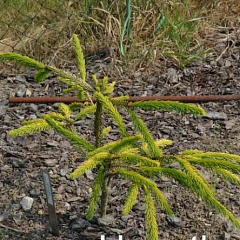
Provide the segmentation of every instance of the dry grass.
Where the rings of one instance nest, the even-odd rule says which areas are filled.
[[[132,5],[132,17],[130,42],[127,41],[128,35],[126,34],[124,38],[124,48],[127,56],[122,57],[119,46],[120,42],[122,27],[125,20],[125,1],[96,1],[92,0],[78,1],[62,1],[49,0],[27,1],[27,4],[19,11],[17,11],[25,1],[18,1],[18,5],[12,1],[8,0],[8,5],[0,2],[0,19],[2,22],[2,26],[0,30],[0,52],[7,51],[16,51],[36,58],[42,61],[57,65],[62,65],[72,63],[71,44],[71,37],[73,33],[78,34],[83,44],[88,52],[93,52],[100,49],[108,49],[112,57],[123,63],[125,62],[137,68],[142,68],[151,64],[161,66],[163,60],[173,62],[180,66],[184,66],[190,62],[198,59],[207,47],[213,47],[216,42],[214,33],[219,31],[219,27],[232,28],[239,26],[240,18],[239,14],[240,6],[236,0],[219,1],[199,0],[192,1],[186,0],[167,0],[161,1],[133,0]],[[156,28],[164,15],[165,20],[156,32]],[[39,3],[44,3],[43,7]]]

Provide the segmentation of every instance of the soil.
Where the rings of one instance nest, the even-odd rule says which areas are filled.
[[[121,209],[129,182],[123,179],[115,179],[111,186],[111,194],[107,218],[99,219],[99,214],[90,222],[86,220],[85,215],[91,190],[91,180],[95,177],[95,173],[91,172],[78,180],[70,180],[69,175],[83,160],[70,145],[67,140],[51,131],[20,137],[10,138],[7,131],[19,127],[22,121],[38,118],[42,114],[57,109],[58,104],[8,104],[8,96],[62,96],[63,85],[56,81],[55,76],[49,77],[44,83],[36,84],[33,80],[33,71],[20,72],[16,75],[0,75],[0,82],[0,219],[0,239],[97,239],[101,239],[101,235],[106,235],[106,240],[117,239],[119,234],[123,235],[123,240],[134,239],[145,239],[144,210],[142,201],[138,202],[131,213],[126,216],[121,216]],[[234,38],[229,46],[229,39],[224,38],[216,44],[211,55],[202,61],[195,62],[183,69],[178,69],[175,65],[163,64],[160,70],[157,66],[132,72],[131,67],[121,67],[115,64],[113,59],[107,56],[102,57],[97,55],[87,58],[87,70],[90,75],[97,72],[98,76],[109,75],[110,79],[117,81],[116,96],[127,95],[131,96],[162,95],[205,95],[238,94],[240,89],[240,35],[239,30],[230,35]],[[240,126],[239,113],[240,105],[239,101],[199,103],[207,112],[207,117],[196,118],[189,116],[172,113],[147,112],[139,111],[156,139],[164,138],[172,140],[174,144],[166,149],[166,153],[177,153],[187,149],[197,149],[205,151],[219,151],[236,154],[240,154]],[[175,240],[179,239],[190,240],[195,236],[200,240],[204,234],[208,239],[217,240],[240,239],[240,232],[229,222],[207,206],[196,196],[180,186],[169,178],[156,179],[160,189],[166,196],[176,216],[180,218],[180,224],[175,218],[175,224],[167,222],[165,213],[158,209],[159,239],[168,240]],[[211,182],[215,189],[219,200],[240,220],[240,187],[225,182],[204,169],[200,169],[206,178]],[[45,194],[42,177],[42,170],[50,174],[59,225],[60,237],[53,236],[50,228]],[[89,117],[79,122],[77,128],[83,137],[92,141],[93,119]],[[22,199],[27,196],[33,199],[33,204],[30,210],[24,210],[21,204]],[[113,125],[110,140],[114,140],[118,137],[116,129],[109,119],[105,119],[107,123]],[[68,67],[69,71],[76,73],[75,67]]]

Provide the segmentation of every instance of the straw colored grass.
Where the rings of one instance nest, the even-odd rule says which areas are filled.
[[[21,0],[17,1],[7,0],[6,4],[1,0],[0,5],[0,19],[1,23],[0,36],[0,52],[9,51],[17,51],[51,64],[62,65],[72,63],[71,44],[71,35],[76,32],[85,47],[85,51],[92,52],[103,49],[108,49],[112,57],[126,63],[139,68],[153,64],[160,66],[162,61],[170,61],[182,67],[205,56],[205,51],[215,44],[213,33],[220,27],[238,27],[240,20],[239,14],[240,6],[236,0],[217,1],[183,0],[160,0],[151,1],[145,0],[132,0],[131,35],[126,31],[122,42],[125,53],[123,57],[119,48],[123,25],[126,18],[126,1],[103,1],[87,0],[63,1],[49,0],[27,1]]]

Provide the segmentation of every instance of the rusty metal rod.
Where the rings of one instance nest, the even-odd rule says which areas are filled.
[[[176,101],[188,103],[212,102],[221,101],[225,101],[240,100],[240,95],[205,95],[201,96],[156,96],[134,97],[129,97],[126,101],[130,102],[141,101],[161,100],[165,101],[169,100],[170,101]],[[55,103],[59,102],[66,103],[78,102],[80,101],[75,97],[10,97],[9,99],[9,103]],[[88,99],[84,99],[79,102],[85,102],[90,100]],[[97,100],[94,98],[92,98],[92,101],[94,102]]]

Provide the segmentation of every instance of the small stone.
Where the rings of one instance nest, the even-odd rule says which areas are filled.
[[[23,168],[27,167],[26,162],[25,160],[16,159],[18,160],[14,161],[13,162],[13,166],[17,168]]]
[[[110,232],[111,230],[112,232],[118,234],[116,235],[121,235],[125,232],[123,230],[115,228],[109,228]]]
[[[192,71],[186,68],[183,69],[183,74],[187,77],[191,75],[192,73]]]
[[[181,170],[181,167],[179,163],[177,162],[169,164],[169,166],[167,167],[178,169],[176,170]]]
[[[123,221],[127,221],[129,219],[133,217],[132,215],[129,214],[121,216],[121,218]]]
[[[236,119],[230,119],[232,120],[224,121],[225,126],[227,130],[231,129],[234,125],[235,127],[236,121]]]
[[[63,198],[62,194],[55,194],[54,197],[55,200],[62,200]]]
[[[48,142],[47,143],[48,146],[58,147],[59,145],[60,144],[56,141],[53,140]]]
[[[226,114],[222,112],[206,112],[206,113],[203,117],[211,119],[220,120],[227,120],[228,118]]]
[[[78,219],[74,219],[71,224],[71,228],[76,231],[80,231],[84,230],[91,225],[89,222],[81,218],[76,218]]]
[[[66,210],[69,211],[71,210],[71,205],[70,204],[66,202],[65,205]]]
[[[31,196],[38,197],[36,196],[40,196],[40,190],[35,188],[30,191]]]
[[[77,196],[81,196],[81,188],[79,186],[76,191]]]
[[[233,232],[234,231],[234,227],[228,220],[225,224],[225,231],[228,232]]]
[[[6,100],[2,100],[4,101],[0,101],[0,116],[5,114],[7,109],[8,109],[8,103],[10,103]]]
[[[12,209],[17,210],[21,209],[21,205],[19,204],[12,204]]]
[[[164,239],[169,239],[169,233],[167,232],[162,232],[163,238]]]
[[[57,192],[60,194],[64,192],[65,188],[65,185],[63,184],[61,184],[58,188]]]
[[[166,221],[167,219],[168,224],[174,227],[180,227],[181,225],[181,218],[175,216],[171,216],[170,218],[170,216],[166,216]]]
[[[0,188],[3,188],[4,185],[3,182],[0,181]]]
[[[5,165],[2,167],[1,168],[2,171],[6,171],[10,170],[11,167],[9,165]]]
[[[86,177],[90,180],[94,180],[94,178],[93,174],[91,170],[87,170],[86,173]]]
[[[19,82],[25,82],[26,80],[26,78],[22,76],[18,75],[16,76],[15,76],[14,80],[18,81]]]
[[[165,176],[161,176],[162,183],[163,182],[167,182],[171,180],[169,178]]]
[[[68,169],[65,168],[60,170],[60,174],[62,177],[66,176],[67,172],[68,174]]]
[[[231,239],[231,235],[229,233],[225,232],[224,233],[224,240],[230,240]]]
[[[38,143],[34,142],[33,142],[28,145],[27,146],[28,149],[32,149],[38,146]]]
[[[32,104],[29,105],[30,109],[35,112],[38,112],[38,106],[37,105],[32,103]]]
[[[139,203],[137,204],[136,204],[133,206],[133,210],[142,211],[146,210],[145,209],[144,205]]]
[[[73,197],[69,199],[68,198],[67,202],[73,202],[77,201],[81,199],[81,197]]]
[[[18,214],[13,214],[13,219],[17,225],[18,224],[20,223],[22,218],[22,214],[20,213],[16,213]]]
[[[177,83],[178,81],[178,77],[177,70],[173,68],[169,68],[167,72],[167,77],[169,81],[173,83]]]
[[[232,238],[236,240],[240,240],[240,235],[232,234]]]
[[[23,198],[22,199],[20,203],[24,211],[25,210],[26,211],[31,209],[33,204],[34,199],[30,197],[27,197],[27,196]]]
[[[57,160],[55,159],[47,159],[46,158],[45,163],[47,166],[52,167],[56,165],[57,164]]]
[[[232,66],[232,63],[228,60],[225,61],[225,66],[228,67]]]
[[[68,218],[71,220],[77,219],[79,217],[76,215],[72,215]]]
[[[7,220],[7,218],[8,216],[6,212],[2,212],[4,213],[0,215],[0,222],[2,222],[6,220]]]
[[[45,212],[41,209],[39,209],[38,212],[39,215],[43,215],[44,213]]]
[[[108,214],[103,217],[98,219],[99,224],[106,226],[111,226],[114,222],[115,220],[113,216],[109,214]]]
[[[15,93],[16,97],[23,97],[25,95],[26,91],[26,89],[24,88],[19,88],[16,93],[16,95]]]
[[[29,115],[29,119],[32,120],[36,120],[37,118],[38,117],[34,114],[30,114],[32,115]]]
[[[26,97],[30,97],[32,94],[32,92],[28,89],[26,89],[25,95]]]

